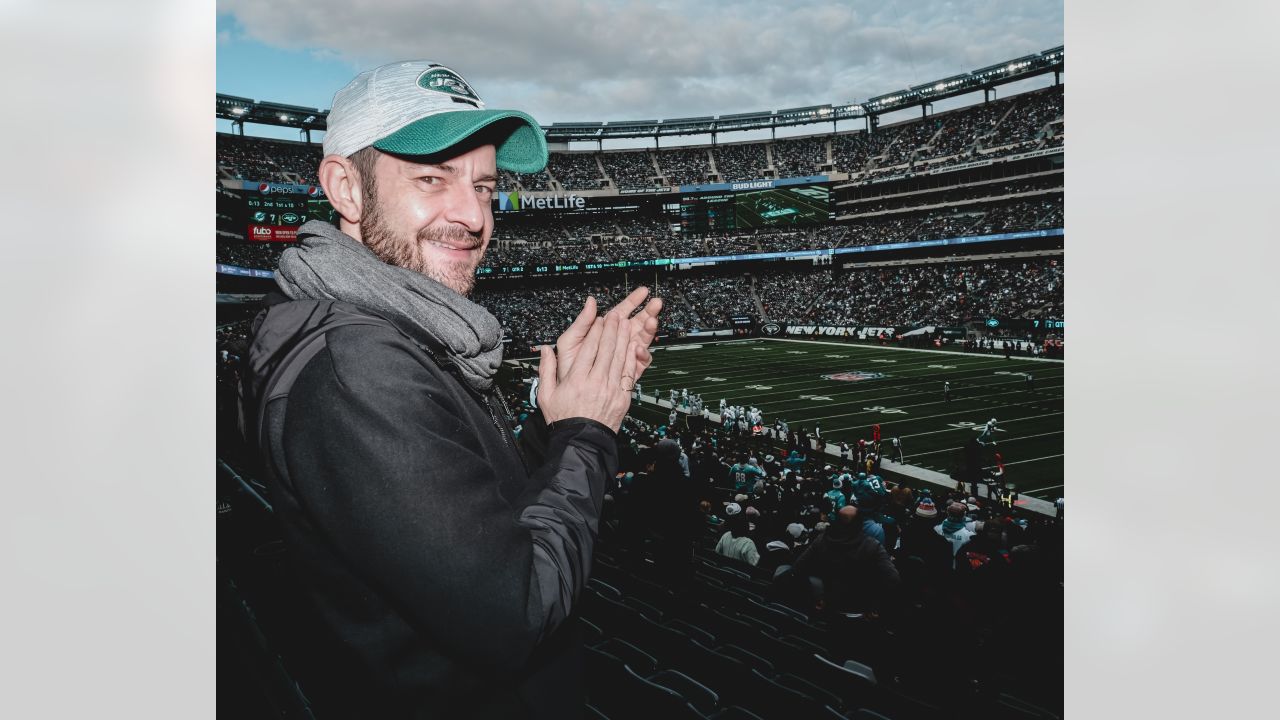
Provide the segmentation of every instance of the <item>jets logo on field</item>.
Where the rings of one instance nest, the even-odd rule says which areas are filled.
[[[778,323],[770,322],[760,326],[761,334],[767,336],[773,336],[777,335],[782,331],[782,327]]]
[[[478,103],[480,99],[473,89],[455,72],[443,66],[437,66],[426,71],[420,75],[417,81],[418,86],[424,89],[461,97],[474,101]]]
[[[879,379],[887,376],[883,373],[878,372],[856,371],[857,370],[832,374],[822,375],[822,379],[850,382],[854,382],[866,380]]]

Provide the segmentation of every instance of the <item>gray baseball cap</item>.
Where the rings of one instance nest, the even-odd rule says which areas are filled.
[[[543,131],[532,117],[520,111],[488,109],[473,88],[456,71],[437,63],[421,60],[391,63],[360,74],[335,94],[323,143],[323,153],[347,157],[369,146],[391,153],[405,155],[433,155],[456,145],[483,129],[498,125],[502,139],[497,145],[497,167],[519,173],[539,172],[547,164],[548,152]]]

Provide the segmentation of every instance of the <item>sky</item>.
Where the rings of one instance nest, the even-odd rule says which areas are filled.
[[[739,113],[812,105],[848,103],[1063,45],[1063,0],[923,0],[882,2],[801,0],[668,2],[534,0],[521,2],[397,0],[369,4],[340,0],[217,0],[217,92],[328,110],[334,93],[362,70],[403,59],[426,59],[447,65],[467,79],[490,107],[523,109],[545,125],[555,122],[659,119]],[[249,125],[245,133],[298,140],[297,130]],[[1051,76],[1013,85],[1000,96],[1052,83]],[[980,100],[981,94],[935,104],[934,112]],[[830,131],[829,125],[778,131],[780,135]],[[722,141],[758,139],[750,133],[721,136]],[[229,131],[229,122],[219,120],[218,130]]]

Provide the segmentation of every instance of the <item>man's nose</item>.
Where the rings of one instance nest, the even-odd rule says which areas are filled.
[[[483,195],[475,190],[474,186],[464,183],[457,183],[450,191],[445,217],[449,222],[456,223],[464,226],[469,232],[478,233],[484,229],[485,217],[489,210]]]

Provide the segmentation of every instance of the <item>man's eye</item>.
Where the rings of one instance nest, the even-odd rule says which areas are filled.
[[[475,189],[477,193],[482,194],[491,194],[494,190],[493,188],[486,186],[476,186]]]
[[[436,185],[442,183],[442,178],[435,176],[424,176],[419,179],[426,184],[431,185]]]

